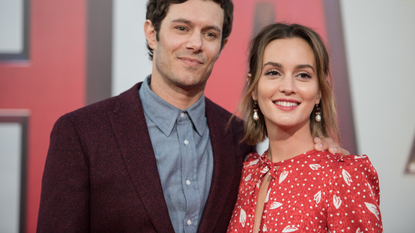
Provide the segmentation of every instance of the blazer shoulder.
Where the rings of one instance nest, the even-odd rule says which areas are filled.
[[[232,113],[231,113],[222,107],[211,101],[210,99],[206,98],[206,114],[208,119],[208,123],[211,128],[219,128],[223,130],[222,133],[228,134],[229,137],[231,134],[234,139],[235,144],[238,145],[238,150],[241,150],[244,156],[251,152],[256,152],[255,146],[248,145],[241,141],[244,135],[244,121],[235,115],[232,119]]]
[[[65,114],[58,119],[67,119],[73,122],[80,122],[86,120],[92,121],[97,120],[103,117],[106,117],[107,112],[117,111],[121,105],[122,107],[134,105],[141,104],[141,101],[139,97],[138,91],[142,83],[138,83],[128,90],[116,96],[108,98],[103,100],[86,106]]]
[[[212,101],[208,98],[206,98],[206,113],[208,117],[212,116],[213,117],[214,116],[218,122],[223,123],[229,124],[229,127],[239,129],[243,128],[243,120],[236,116],[233,116],[233,119],[232,116],[233,114],[228,111],[222,107]],[[229,123],[229,121],[232,117],[232,119]]]

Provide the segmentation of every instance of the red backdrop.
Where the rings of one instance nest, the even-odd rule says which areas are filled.
[[[41,180],[49,142],[49,135],[54,123],[60,115],[85,105],[86,36],[86,5],[85,1],[62,0],[58,1],[50,0],[42,1],[31,1],[30,18],[30,60],[26,63],[0,63],[0,108],[17,109],[15,108],[29,109],[31,113],[29,124],[27,208],[26,225],[27,232],[35,232],[40,198]],[[206,95],[213,100],[232,112],[235,110],[246,78],[246,60],[248,42],[252,35],[255,10],[255,4],[264,1],[256,0],[235,0],[235,9],[233,31],[229,39],[228,45],[223,51],[215,67],[206,89]],[[267,2],[273,3],[275,20],[291,23],[300,23],[313,28],[327,41],[323,5],[322,0],[275,0]]]
[[[26,232],[35,232],[39,205],[42,175],[49,142],[49,135],[54,123],[60,115],[84,105],[85,69],[85,1],[59,0],[43,0],[41,1],[31,1],[30,16],[29,61],[25,63],[0,63],[0,108],[17,109],[15,108],[29,109],[31,113],[29,120],[28,151]]]

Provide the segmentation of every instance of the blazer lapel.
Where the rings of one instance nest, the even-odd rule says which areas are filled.
[[[229,191],[226,187],[232,182],[235,170],[233,165],[235,162],[235,155],[236,151],[235,144],[231,127],[226,129],[227,122],[229,117],[224,116],[225,112],[223,109],[219,109],[215,104],[208,99],[206,99],[206,110],[207,120],[210,132],[210,137],[214,160],[214,165],[211,186],[208,198],[205,205],[201,222],[199,226],[198,232],[214,232],[216,225],[228,198]]]
[[[159,176],[155,157],[147,127],[141,102],[138,91],[142,83],[136,85],[131,89],[123,93],[119,97],[116,106],[112,112],[108,112],[108,115],[127,170],[135,187],[137,193],[152,222],[153,225],[158,232],[174,232],[170,219],[165,201]]]

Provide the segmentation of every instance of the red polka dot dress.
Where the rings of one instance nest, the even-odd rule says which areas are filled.
[[[271,177],[264,205],[264,209],[260,226],[260,232],[329,232],[333,233],[350,232],[356,233],[361,232],[383,232],[379,203],[379,184],[377,172],[366,155],[357,156],[353,155],[345,156],[312,150],[288,160],[273,163],[266,157],[267,151],[261,156],[256,153],[249,154],[244,164],[237,200],[227,232],[252,232],[253,228],[257,197],[261,181],[265,174],[269,173]]]

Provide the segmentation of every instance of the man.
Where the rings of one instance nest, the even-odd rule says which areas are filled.
[[[51,141],[44,172],[37,232],[225,232],[236,200],[244,156],[255,149],[239,142],[243,135],[242,122],[234,121],[226,127],[231,114],[203,96],[206,82],[221,51],[227,44],[232,25],[233,7],[231,0],[178,0],[174,1],[150,0],[147,6],[147,19],[144,28],[153,64],[152,73],[144,82],[117,96],[64,115],[56,123],[51,135]]]

